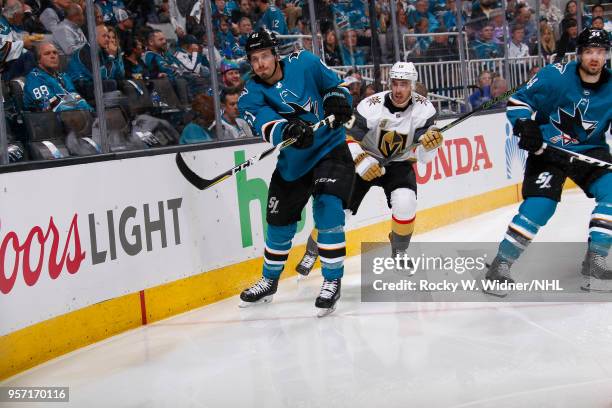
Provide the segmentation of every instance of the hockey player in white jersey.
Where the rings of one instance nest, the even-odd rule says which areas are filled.
[[[412,166],[415,161],[426,163],[434,158],[443,141],[443,136],[434,124],[436,110],[429,100],[413,91],[414,85],[418,78],[418,74],[413,63],[405,62],[396,62],[390,70],[390,91],[384,91],[366,98],[359,103],[351,121],[345,125],[347,129],[347,142],[354,161],[357,174],[348,210],[355,214],[369,189],[374,186],[382,187],[385,192],[388,204],[392,211],[392,223],[390,237],[393,257],[403,256],[409,245],[414,228],[417,203],[417,189],[416,176]],[[306,252],[296,270],[304,276],[309,274],[317,257],[316,230],[310,236]],[[418,143],[418,147],[411,147]]]

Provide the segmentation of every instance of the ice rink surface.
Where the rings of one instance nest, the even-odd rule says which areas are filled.
[[[293,277],[282,282],[272,304],[239,310],[237,297],[119,335],[54,360],[7,380],[1,385],[70,387],[70,403],[52,406],[99,407],[503,407],[612,407],[612,303],[360,303],[359,257],[349,258],[337,312],[321,320],[315,317],[314,300],[322,283],[319,270],[298,284]],[[538,241],[586,241],[593,202],[576,190],[566,192],[553,220],[539,232]],[[415,237],[419,241],[499,241],[518,206],[513,205]],[[21,402],[18,407],[37,406]]]

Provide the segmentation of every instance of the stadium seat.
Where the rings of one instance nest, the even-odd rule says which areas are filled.
[[[135,143],[130,142],[131,135],[130,132],[130,124],[123,112],[120,108],[105,109],[105,114],[107,126],[107,130],[109,137],[109,145],[112,152],[131,150],[137,148],[145,148],[139,141]]]
[[[21,77],[17,77],[8,82],[8,87],[15,103],[15,105],[19,112],[23,111],[23,98],[24,94],[23,90],[25,85],[25,78]],[[5,97],[8,96],[4,93]]]
[[[176,78],[176,92],[181,105],[185,107],[190,106],[189,90],[189,86],[188,81],[182,78]]]
[[[36,160],[45,160],[63,158],[68,157],[70,154],[65,143],[65,136],[61,124],[56,116],[55,112],[24,112],[24,121],[28,136],[27,145],[31,159]]]
[[[165,78],[161,78],[157,79],[149,80],[149,87],[150,93],[157,92],[157,93],[161,99],[161,104],[160,108],[164,111],[170,109],[175,109],[179,108],[181,104],[172,84],[169,79]]]
[[[153,105],[149,91],[144,81],[140,80],[126,80],[118,82],[118,87],[128,99],[128,105],[131,117],[150,111],[153,107]]]
[[[84,110],[75,110],[71,111],[65,111],[58,114],[60,121],[63,125],[66,138],[66,145],[71,155],[78,156],[97,154],[102,152],[99,141],[95,141],[92,135],[92,127],[94,120],[90,111]]]

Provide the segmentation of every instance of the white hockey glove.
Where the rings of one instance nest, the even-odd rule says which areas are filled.
[[[366,181],[370,181],[376,178],[383,176],[385,173],[385,168],[380,166],[379,162],[375,158],[364,152],[358,156],[355,160],[355,165],[356,171],[362,179]]]
[[[443,136],[437,127],[431,125],[426,133],[421,136],[418,140],[426,151],[429,152],[434,150],[441,146],[443,142]]]

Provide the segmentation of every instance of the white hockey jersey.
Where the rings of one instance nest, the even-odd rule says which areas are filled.
[[[383,91],[364,99],[357,105],[353,120],[346,124],[348,136],[358,142],[362,149],[377,159],[384,165],[393,161],[417,160],[424,163],[431,161],[437,155],[437,149],[427,153],[422,146],[410,149],[411,145],[418,142],[419,137],[425,133],[429,127],[433,125],[436,115],[436,110],[430,101],[415,92],[412,92],[411,100],[405,108],[398,108],[393,105],[390,98],[390,91]]]

